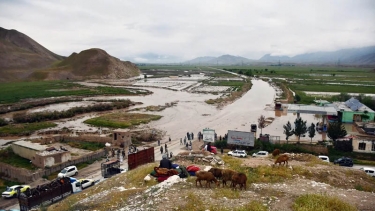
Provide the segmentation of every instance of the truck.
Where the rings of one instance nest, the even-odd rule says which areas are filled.
[[[82,191],[81,183],[76,179],[72,177],[65,177],[61,178],[57,178],[49,183],[30,189],[28,191],[21,193],[18,198],[20,209],[20,211],[28,211],[34,209],[36,209],[41,206],[46,206],[50,204],[54,203],[74,193]]]
[[[123,170],[125,169],[120,168],[120,164],[121,164],[120,160],[116,159],[112,160],[109,160],[103,163],[101,163],[101,169],[102,175],[104,178],[108,178],[116,174],[122,173],[126,171],[127,170]]]

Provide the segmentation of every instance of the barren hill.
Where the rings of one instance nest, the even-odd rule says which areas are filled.
[[[125,62],[118,59],[110,55],[105,51],[101,49],[94,48],[92,49],[85,50],[78,53],[73,53],[68,57],[62,61],[56,64],[52,67],[48,69],[36,71],[32,76],[33,78],[46,79],[79,79],[77,80],[86,79],[104,79],[127,78],[139,75],[140,71],[135,64],[127,61]]]
[[[33,70],[50,66],[53,63],[64,58],[50,51],[26,35],[22,33],[15,30],[8,30],[0,27],[0,80],[3,81],[19,78],[24,78],[28,76]]]

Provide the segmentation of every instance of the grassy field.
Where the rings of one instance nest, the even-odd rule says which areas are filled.
[[[30,160],[22,157],[14,153],[11,147],[7,147],[6,149],[0,150],[0,154],[1,162],[11,165],[15,167],[25,168],[26,169],[33,170],[37,169],[37,167],[30,163]]]
[[[4,83],[0,83],[0,104],[11,103],[19,102],[24,99],[53,97],[66,96],[83,96],[106,95],[115,95],[119,94],[126,95],[135,95],[138,93],[131,92],[123,88],[105,87],[88,87],[77,84],[70,81],[36,81],[34,82],[20,82]]]
[[[36,122],[34,123],[14,124],[7,125],[2,127],[0,127],[0,138],[1,136],[16,135],[20,136],[23,135],[30,135],[34,132],[38,130],[44,129],[46,128],[55,127],[56,125],[55,123],[47,122]]]
[[[151,121],[157,120],[161,118],[163,116],[147,114],[133,113],[110,113],[112,114],[107,114],[102,116],[86,120],[85,123],[99,127],[122,128],[126,128],[137,125],[141,124],[145,124]]]

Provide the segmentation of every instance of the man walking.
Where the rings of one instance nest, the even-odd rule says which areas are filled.
[[[163,154],[163,146],[161,146],[160,149],[161,154]]]

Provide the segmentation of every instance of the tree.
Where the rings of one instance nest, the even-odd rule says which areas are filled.
[[[341,122],[334,122],[329,124],[327,132],[328,137],[333,140],[334,144],[336,140],[337,139],[342,138],[346,136],[347,134],[347,132],[344,126]]]
[[[311,142],[312,144],[312,139],[315,135],[315,127],[314,123],[311,123],[311,125],[308,129],[309,137],[311,138]]]
[[[295,96],[295,101],[297,102],[301,101],[301,97],[297,94]]]
[[[294,133],[298,138],[298,142],[297,142],[299,145],[301,135],[304,135],[307,131],[306,121],[303,121],[301,117],[300,117],[296,119],[294,123],[295,125]]]
[[[265,121],[265,117],[266,116],[262,115],[258,118],[258,128],[262,129],[261,130],[261,134],[262,134],[262,130],[265,126],[266,122]]]
[[[288,142],[288,138],[294,134],[294,131],[291,126],[291,122],[290,124],[289,120],[287,124],[283,126],[284,130],[284,134],[286,135],[287,144]]]

